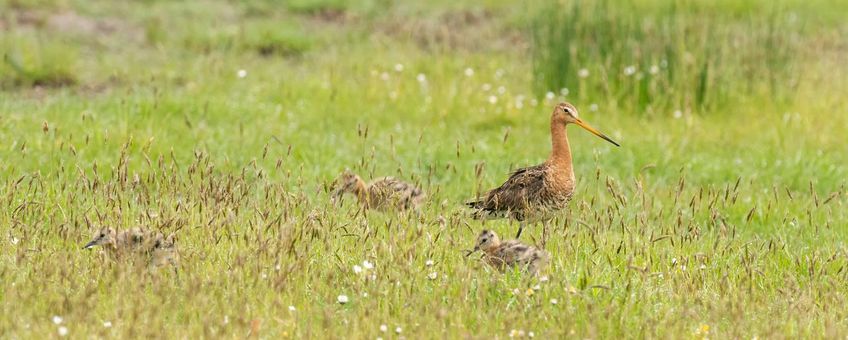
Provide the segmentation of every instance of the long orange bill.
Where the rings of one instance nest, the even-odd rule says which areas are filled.
[[[620,145],[616,142],[588,124],[580,119],[575,119],[575,123],[588,131],[601,138],[609,142],[618,147],[620,147]]]

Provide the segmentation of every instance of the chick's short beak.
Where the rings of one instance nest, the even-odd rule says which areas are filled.
[[[96,240],[93,240],[91,241],[85,245],[82,249],[89,249],[94,247],[95,245],[96,247]]]

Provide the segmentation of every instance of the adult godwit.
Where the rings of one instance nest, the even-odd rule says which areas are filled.
[[[411,209],[417,210],[426,198],[426,194],[419,188],[412,184],[390,177],[381,178],[367,183],[358,176],[349,170],[345,170],[334,182],[332,186],[331,200],[335,203],[341,200],[342,196],[346,193],[350,193],[356,196],[358,201],[363,208],[368,209],[375,209],[385,211],[392,209],[405,210]]]
[[[496,233],[490,230],[483,230],[477,238],[474,249],[468,255],[479,250],[484,251],[484,260],[490,265],[501,271],[503,271],[509,268],[517,267],[533,275],[537,274],[549,261],[550,255],[543,250],[524,244],[517,240],[509,240],[501,242]]]
[[[577,109],[569,103],[560,103],[554,109],[551,115],[551,136],[552,150],[547,160],[543,164],[516,170],[500,187],[490,190],[480,199],[466,203],[474,210],[472,216],[476,219],[508,218],[519,222],[519,228],[516,238],[520,237],[523,229],[527,223],[547,222],[558,212],[566,207],[574,192],[575,184],[571,152],[566,132],[566,125],[573,123],[617,146],[620,145],[579,118]]]

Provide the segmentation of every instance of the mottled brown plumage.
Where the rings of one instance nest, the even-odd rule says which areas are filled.
[[[175,271],[179,265],[180,259],[180,255],[176,243],[176,237],[173,233],[166,237],[161,233],[157,233],[154,238],[154,242],[152,250],[150,252],[149,269],[155,269],[162,266],[169,265],[173,267]]]
[[[84,246],[83,249],[90,249],[97,246],[101,246],[111,258],[119,258],[125,256],[131,256],[149,252],[153,248],[154,236],[150,231],[138,227],[120,231],[107,227],[100,229],[93,239]]]
[[[547,265],[550,257],[548,253],[535,247],[524,244],[517,240],[508,240],[502,242],[494,231],[488,230],[483,230],[477,238],[473,252],[480,250],[484,252],[484,260],[493,267],[501,271],[516,267],[529,273],[535,275]]]
[[[424,202],[426,195],[421,189],[410,183],[390,177],[381,178],[367,183],[358,176],[349,170],[345,170],[334,183],[331,198],[335,202],[339,202],[345,193],[350,193],[354,195],[362,206],[366,209],[374,209],[384,211],[393,209],[402,210],[417,210]]]
[[[147,262],[152,270],[166,264],[177,265],[179,261],[179,254],[177,250],[175,235],[171,234],[167,238],[161,232],[155,232],[139,227],[121,231],[117,231],[112,228],[105,227],[100,229],[93,239],[85,245],[82,249],[90,249],[98,246],[102,247],[107,255],[113,260],[128,259],[126,260],[142,259]]]
[[[521,222],[516,238],[519,238],[525,224],[548,220],[566,207],[573,194],[575,186],[571,152],[566,133],[566,125],[574,123],[617,146],[618,144],[580,119],[576,108],[568,103],[561,103],[555,107],[551,117],[551,128],[552,150],[547,160],[542,164],[517,170],[499,187],[489,191],[479,199],[466,204],[475,210],[471,215],[477,219],[508,218]]]

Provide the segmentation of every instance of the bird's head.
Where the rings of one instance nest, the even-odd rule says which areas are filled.
[[[561,124],[565,125],[573,123],[583,128],[597,136],[617,146],[621,146],[619,144],[596,129],[591,126],[580,118],[577,110],[571,103],[563,102],[556,106],[552,114],[552,124]]]
[[[491,230],[484,230],[478,235],[473,252],[480,250],[486,251],[493,248],[498,246],[500,244],[500,240],[495,232]]]
[[[331,191],[331,200],[334,204],[338,203],[343,195],[348,192],[353,192],[361,178],[349,169],[347,169],[339,175],[334,181],[331,185],[330,189]]]
[[[115,242],[116,237],[116,233],[115,229],[107,227],[102,227],[97,233],[92,240],[85,245],[82,249],[89,249],[96,246],[100,246],[110,244]]]

